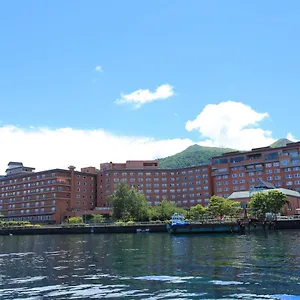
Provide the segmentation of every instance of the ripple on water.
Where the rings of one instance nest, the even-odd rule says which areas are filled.
[[[148,276],[134,277],[134,279],[139,280],[157,281],[162,281],[170,283],[182,283],[186,282],[191,279],[197,279],[194,277],[188,276],[184,277],[174,276],[167,276],[161,275],[157,276],[153,275]],[[202,277],[198,277],[196,278],[200,278]]]

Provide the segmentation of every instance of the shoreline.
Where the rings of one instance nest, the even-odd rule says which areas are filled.
[[[37,227],[33,226],[27,227],[4,227],[0,228],[0,235],[38,235],[61,234],[98,234],[121,233],[168,233],[166,224],[141,224],[119,225],[103,225],[97,224],[95,225],[69,225],[57,226],[53,225]],[[276,221],[271,223],[259,222],[248,224],[239,224],[244,229],[239,232],[243,234],[245,233],[284,230],[291,229],[300,229],[300,219],[296,220],[284,220]],[[197,234],[212,233],[221,233],[214,230],[216,224],[197,224],[198,228],[204,227],[212,229],[206,232],[200,232]]]

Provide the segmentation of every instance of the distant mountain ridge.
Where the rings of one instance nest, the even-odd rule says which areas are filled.
[[[189,167],[199,165],[206,165],[210,163],[212,157],[222,155],[223,153],[230,152],[238,151],[239,150],[229,148],[209,147],[201,146],[196,144],[189,147],[183,151],[171,156],[165,158],[159,159],[159,164],[160,168],[172,168],[170,169]],[[281,138],[269,146],[275,148],[286,146],[289,143],[293,142],[285,138]]]
[[[159,164],[160,168],[181,168],[193,166],[197,165],[208,164],[213,156],[221,155],[225,152],[231,152],[236,150],[229,148],[208,147],[202,146],[196,144],[189,147],[183,151],[174,155],[165,158],[159,159]]]
[[[288,143],[292,143],[292,141],[290,141],[290,140],[286,138],[281,138],[283,139],[280,139],[271,144],[270,147],[274,148],[283,147],[287,145]]]

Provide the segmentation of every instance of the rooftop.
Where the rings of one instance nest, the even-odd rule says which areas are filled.
[[[273,191],[277,191],[281,192],[287,196],[300,198],[300,193],[296,191],[283,188],[276,188],[272,189],[259,189],[251,191],[246,191],[234,192],[227,198],[231,200],[244,199],[249,199],[255,193],[261,192],[266,193],[267,193],[272,190]]]

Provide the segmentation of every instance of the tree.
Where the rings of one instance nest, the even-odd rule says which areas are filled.
[[[128,204],[128,208],[129,214],[132,219],[136,221],[148,221],[149,219],[149,207],[147,202],[145,199],[144,195],[143,195],[139,193],[134,189],[129,190]]]
[[[249,202],[249,206],[254,214],[256,216],[260,218],[264,218],[266,213],[272,213],[276,214],[280,212],[284,205],[288,204],[289,202],[286,195],[281,192],[277,191],[270,191],[266,193],[264,192],[255,193],[252,197],[251,201]]]
[[[105,219],[104,219],[103,215],[99,214],[93,214],[91,217],[90,222],[96,224],[103,223]]]
[[[207,211],[208,215],[215,218],[218,217],[223,218],[221,217],[228,216],[233,217],[237,216],[241,209],[239,202],[237,202],[220,197],[216,196],[212,196],[209,201]]]
[[[205,214],[206,210],[201,204],[197,204],[197,205],[191,208],[189,212],[189,217],[193,219],[199,219]]]
[[[129,188],[126,184],[125,182],[121,181],[122,182],[118,183],[117,187],[114,193],[107,198],[111,202],[113,210],[112,215],[113,219],[118,220],[123,219],[121,220],[125,220],[128,216],[127,215],[127,208],[126,206],[129,194]]]
[[[171,219],[172,215],[176,212],[184,214],[187,212],[184,209],[174,206],[172,202],[165,199],[161,201],[157,206],[153,207],[152,212],[152,219],[162,220],[160,221],[162,221]]]
[[[79,224],[83,223],[83,221],[82,217],[71,217],[70,219],[69,217],[68,223],[71,224]]]
[[[149,220],[149,209],[148,204],[143,195],[139,193],[134,189],[130,189],[125,182],[121,181],[117,186],[116,190],[113,195],[109,196],[109,200],[112,204],[113,211],[112,215],[113,219],[117,220],[128,221],[145,221]]]

